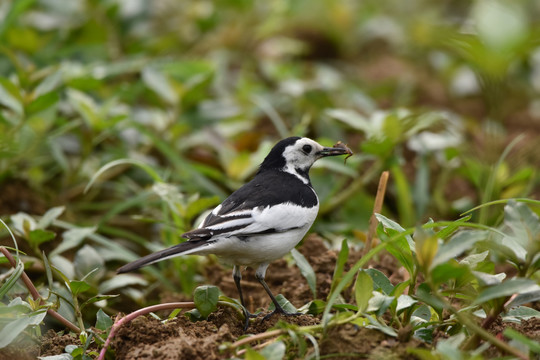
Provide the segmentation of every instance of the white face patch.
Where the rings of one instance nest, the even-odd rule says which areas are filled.
[[[306,184],[309,184],[309,179],[300,173],[299,170],[304,173],[308,172],[313,163],[321,157],[319,153],[323,148],[320,144],[308,138],[301,138],[292,145],[287,146],[284,150],[282,156],[285,158],[286,164],[283,171],[294,175]]]

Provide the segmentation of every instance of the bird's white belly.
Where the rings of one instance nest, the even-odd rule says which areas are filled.
[[[300,228],[281,233],[277,233],[253,236],[246,239],[240,239],[234,236],[220,239],[214,244],[210,245],[207,249],[208,253],[212,253],[224,260],[227,264],[246,266],[259,266],[257,265],[271,262],[282,257],[293,249],[302,239],[310,226]]]

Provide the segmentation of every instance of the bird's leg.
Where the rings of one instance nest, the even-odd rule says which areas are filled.
[[[263,319],[263,321],[266,320],[276,313],[282,314],[287,316],[298,315],[303,314],[299,312],[293,313],[287,312],[278,302],[271,291],[269,287],[265,281],[265,274],[268,264],[261,264],[257,270],[255,275],[260,284],[261,284],[271,299],[275,307],[275,310],[269,314],[266,315]]]
[[[235,265],[233,269],[233,278],[237,288],[239,295],[240,300],[244,314],[245,318],[244,331],[245,329],[246,331],[249,326],[249,319],[253,317],[256,317],[258,315],[252,314],[248,311],[244,301],[243,295],[241,287],[241,269],[240,267]]]

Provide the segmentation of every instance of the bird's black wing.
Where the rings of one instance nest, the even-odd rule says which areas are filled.
[[[230,235],[247,236],[256,233],[267,233],[284,231],[287,227],[283,224],[290,224],[293,219],[283,222],[285,214],[278,213],[271,208],[281,205],[297,206],[297,209],[312,208],[318,204],[318,200],[314,191],[293,175],[276,171],[257,175],[254,179],[237,190],[226,199],[207,216],[199,228],[181,235],[191,240],[208,240],[217,235],[224,236]],[[301,213],[297,212],[287,215],[294,218],[297,213],[301,218]],[[297,222],[303,223],[300,217]]]

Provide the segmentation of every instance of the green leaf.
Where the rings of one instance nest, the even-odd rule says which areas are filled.
[[[540,300],[540,289],[535,289],[522,293],[515,297],[512,301],[508,306],[508,307],[512,307],[524,304],[535,302]]]
[[[481,285],[484,286],[490,286],[502,283],[502,281],[506,278],[506,274],[504,273],[494,274],[490,274],[482,272],[477,271],[473,271],[472,273],[476,278]]]
[[[402,233],[406,231],[403,227],[396,222],[388,218],[381,214],[375,214],[375,215],[378,221],[382,224],[385,229],[390,229],[396,231],[388,234],[391,236],[396,232],[398,233]],[[411,235],[406,235],[405,238],[408,244],[411,251],[414,252],[415,250],[415,244]]]
[[[369,318],[370,324],[365,327],[378,330],[388,335],[393,337],[397,337],[397,332],[392,328],[385,324],[381,323],[375,318],[369,315],[365,317]]]
[[[245,360],[267,360],[264,355],[263,355],[249,347],[247,348],[246,349],[245,356]]]
[[[0,103],[10,109],[19,116],[22,116],[24,112],[22,101],[19,90],[13,83],[8,80],[4,78],[0,78]]]
[[[0,303],[0,318],[4,321],[7,319],[11,319],[19,317],[22,315],[25,315],[31,312],[31,306],[27,302],[23,302],[21,298],[17,297],[9,302],[7,306],[3,303]]]
[[[392,296],[397,297],[401,296],[404,292],[406,288],[410,286],[410,279],[403,282],[396,284],[391,294]]]
[[[444,240],[445,239],[462,226],[462,225],[470,220],[472,216],[471,215],[467,215],[467,216],[461,218],[453,222],[436,233],[437,237]]]
[[[83,357],[82,357],[84,352],[83,349],[75,345],[67,345],[66,348],[66,352],[70,354],[74,359],[83,359]]]
[[[365,310],[368,312],[376,312],[376,316],[382,316],[386,310],[390,307],[395,298],[394,296],[388,296],[384,294],[377,291],[373,291],[371,297],[368,302],[368,308]]]
[[[220,202],[220,196],[213,196],[211,197],[206,197],[200,198],[188,204],[186,211],[185,218],[187,222],[202,212],[208,209],[218,205]]]
[[[375,131],[371,121],[359,113],[355,111],[347,109],[329,109],[325,111],[327,115],[340,121],[348,125],[356,130],[361,131],[365,133],[368,138],[374,135]]]
[[[63,240],[49,255],[50,258],[52,258],[56,255],[58,255],[65,251],[79,246],[85,238],[94,233],[95,233],[96,227],[78,227],[72,229],[66,230],[62,235]]]
[[[355,288],[355,298],[359,313],[363,313],[367,308],[373,292],[374,284],[372,277],[365,271],[359,271],[356,279]]]
[[[30,115],[35,114],[44,110],[45,110],[54,105],[60,100],[59,94],[56,92],[51,92],[40,96],[30,103],[26,108],[26,112]]]
[[[444,354],[446,358],[451,359],[463,359],[463,356],[460,350],[460,346],[466,338],[465,334],[461,332],[449,338],[441,340],[437,343],[436,348],[439,353]]]
[[[459,261],[460,264],[468,265],[470,269],[474,269],[476,268],[478,264],[482,263],[487,257],[489,253],[489,251],[488,250],[484,251],[485,252],[475,254],[471,254]]]
[[[416,321],[421,322],[427,322],[431,320],[431,313],[430,308],[426,305],[421,305],[413,312],[411,316],[411,320],[415,319],[416,317]]]
[[[216,310],[219,298],[219,289],[215,286],[198,286],[194,291],[194,301],[197,309],[200,313],[203,318],[207,318],[209,314]]]
[[[305,278],[311,290],[314,299],[317,297],[316,292],[316,275],[313,269],[309,263],[303,255],[297,250],[293,248],[291,251],[291,255],[292,255],[301,273]]]
[[[57,236],[54,232],[40,229],[36,229],[29,232],[28,237],[29,242],[32,246],[36,246],[36,247],[45,242],[52,240]]]
[[[432,307],[439,313],[440,313],[445,306],[444,302],[443,302],[436,297],[431,294],[431,290],[427,284],[423,283],[421,283],[416,292],[416,296],[419,300],[428,305]]]
[[[507,312],[502,317],[504,321],[513,321],[518,323],[522,320],[527,320],[531,318],[535,318],[540,319],[540,311],[535,309],[524,306],[520,306],[511,309]]]
[[[37,85],[33,92],[33,95],[38,98],[48,94],[59,93],[55,91],[62,83],[63,79],[62,78],[62,70],[58,70],[47,76],[41,83]]]
[[[87,291],[91,288],[91,287],[92,286],[84,281],[74,280],[73,280],[69,282],[69,286],[73,296],[76,296]]]
[[[373,290],[376,290],[381,289],[386,295],[390,295],[392,292],[394,288],[387,276],[383,273],[377,269],[371,268],[364,271],[369,275],[370,275],[373,280]]]
[[[540,286],[533,280],[520,278],[511,279],[497,285],[489,287],[480,293],[474,302],[473,305],[481,304],[493,299],[498,298],[509,296],[515,294],[528,293],[526,292],[536,291],[540,290]]]
[[[13,272],[4,282],[0,288],[0,299],[2,299],[6,295],[8,291],[16,285],[18,280],[22,274],[24,270],[24,264],[19,259],[15,268]]]
[[[281,294],[279,294],[275,297],[278,303],[285,311],[290,313],[294,313],[298,312],[297,308],[287,299]],[[269,310],[272,311],[276,308],[272,302],[269,307]]]
[[[540,235],[540,221],[538,215],[531,211],[529,207],[524,203],[519,203],[512,200],[508,202],[504,209],[505,213],[505,218],[504,223],[508,230],[503,231],[506,234],[502,240],[502,244],[512,250],[518,259],[525,262],[528,253],[534,251],[534,245]]]
[[[397,205],[398,213],[402,223],[406,226],[412,226],[415,222],[416,218],[415,209],[413,205],[414,202],[412,197],[410,185],[402,165],[395,159],[390,166],[391,176],[395,185]]]
[[[315,315],[321,314],[323,312],[326,305],[326,302],[322,300],[318,299],[314,299],[309,305],[308,310],[308,314]]]
[[[387,243],[386,250],[398,260],[400,264],[404,266],[408,273],[412,275],[414,272],[414,260],[412,252],[408,243],[405,237],[403,237],[391,243]]]
[[[107,293],[113,290],[124,287],[134,285],[138,285],[145,286],[149,283],[142,277],[130,274],[120,274],[106,281],[102,282],[99,286],[99,293]]]
[[[101,309],[99,309],[96,315],[96,322],[95,327],[100,330],[106,331],[112,327],[113,323],[112,319]]]
[[[518,50],[529,36],[528,21],[528,15],[522,6],[520,6],[516,3],[503,1],[478,1],[472,8],[472,21],[474,21],[478,36],[482,42],[491,51],[488,53],[503,57],[498,54],[507,54]]]
[[[146,67],[141,73],[143,81],[147,87],[153,91],[162,99],[168,103],[173,105],[178,103],[180,99],[179,93],[177,93],[172,85],[171,80],[167,76],[155,69],[151,67]]]
[[[100,114],[98,112],[99,107],[94,100],[94,99],[85,93],[78,90],[69,87],[66,91],[68,101],[73,107],[81,116],[86,122],[89,127],[92,128],[99,126],[102,121]]]
[[[436,235],[431,235],[419,227],[415,233],[416,252],[418,264],[423,267],[426,271],[430,271],[429,270],[437,253],[438,253],[439,241]]]
[[[0,332],[0,349],[5,347],[11,343],[16,337],[24,331],[27,327],[39,325],[43,320],[47,314],[46,309],[43,309],[17,319],[13,321],[6,324]]]
[[[405,294],[400,295],[397,300],[396,312],[409,308],[418,302],[410,296]]]
[[[85,307],[89,305],[100,301],[107,300],[113,298],[115,298],[119,296],[119,294],[115,294],[107,295],[98,294],[85,301],[81,304],[80,303],[80,308],[81,310]]]
[[[159,175],[152,167],[141,161],[136,160],[132,159],[119,159],[110,162],[102,166],[97,172],[93,174],[90,180],[84,190],[85,194],[92,186],[98,177],[110,169],[116,166],[127,165],[132,165],[136,166],[140,168],[144,171],[151,177],[154,182],[164,182]]]
[[[80,279],[84,278],[91,283],[94,283],[99,280],[105,275],[106,271],[105,266],[105,262],[102,256],[94,247],[88,245],[84,245],[81,249],[79,249],[75,255],[73,263],[77,277]]]
[[[440,246],[431,264],[431,268],[443,263],[460,255],[474,246],[479,241],[487,239],[487,233],[484,231],[461,231],[456,234],[447,242]]]
[[[337,285],[341,280],[343,273],[345,265],[348,259],[349,250],[347,240],[343,239],[341,244],[341,248],[339,253],[333,275],[332,280],[331,288],[328,297],[329,298],[334,291],[334,290]]]
[[[202,317],[198,309],[196,308],[193,309],[188,311],[183,312],[185,313],[184,314],[190,321],[194,322],[203,320],[206,319]]]
[[[17,1],[10,2],[7,6],[7,14],[4,14],[1,22],[0,23],[0,38],[3,38],[5,31],[11,27],[18,17],[25,13],[26,9],[33,5],[37,0],[15,0]]]
[[[225,296],[226,295],[220,295],[219,297],[219,301],[228,303],[230,304],[240,312],[244,311],[239,300]]]
[[[432,282],[436,285],[444,283],[451,279],[458,281],[465,282],[463,281],[469,274],[470,278],[471,272],[467,266],[461,265],[454,261],[449,261],[449,262],[441,264],[437,266],[431,270],[431,274]]]
[[[276,341],[263,348],[260,352],[260,354],[264,356],[266,360],[279,360],[284,358],[286,349],[286,346],[283,341]]]
[[[65,206],[57,206],[59,207],[54,207],[48,210],[41,218],[38,222],[37,227],[38,225],[38,228],[44,229],[48,227],[55,220],[61,215],[62,215],[65,210]]]

